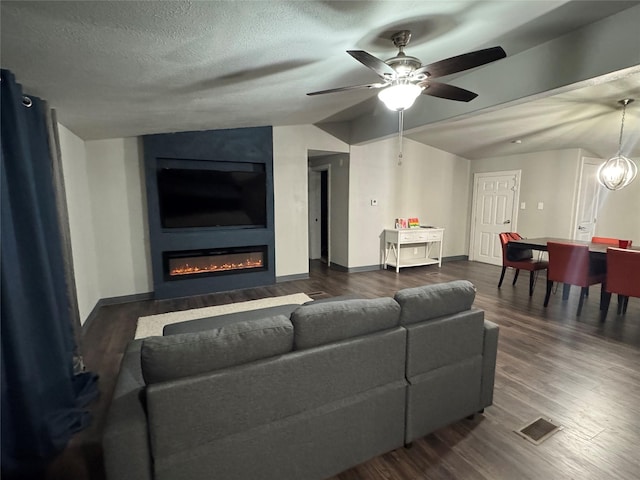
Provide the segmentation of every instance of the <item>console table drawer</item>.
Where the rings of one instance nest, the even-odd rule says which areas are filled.
[[[439,231],[435,232],[426,232],[425,236],[425,240],[428,241],[441,241],[442,239],[442,231]]]
[[[400,233],[399,237],[399,241],[403,243],[422,242],[427,241],[428,235],[424,232],[418,231],[413,232],[404,232]]]
[[[398,235],[400,243],[413,243],[432,242],[441,241],[442,237],[442,231],[440,230],[432,232],[424,230],[409,232],[402,232]]]

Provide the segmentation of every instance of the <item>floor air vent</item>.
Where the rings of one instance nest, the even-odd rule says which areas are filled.
[[[556,424],[550,419],[540,417],[532,422],[529,423],[515,432],[536,445],[540,444],[549,437],[563,428],[561,425]]]
[[[325,297],[329,295],[326,292],[322,291],[313,291],[315,292],[310,292],[306,293],[307,295],[313,299],[314,299]]]

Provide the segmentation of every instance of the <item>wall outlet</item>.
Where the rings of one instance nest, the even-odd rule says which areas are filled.
[[[526,208],[526,204],[525,202],[521,202],[520,207],[521,210],[525,210]]]
[[[544,203],[542,202],[538,202],[537,207],[538,210],[543,210],[544,206]]]

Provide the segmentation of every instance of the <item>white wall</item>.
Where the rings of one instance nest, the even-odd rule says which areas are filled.
[[[597,236],[609,237],[633,240],[634,245],[640,245],[640,174],[630,185],[619,191],[611,191],[604,189],[600,199],[600,204],[595,232]],[[640,165],[640,159],[634,159],[635,163]]]
[[[318,150],[347,153],[350,146],[312,125],[273,127],[274,183],[274,202],[276,277],[283,277],[308,273],[308,190],[307,184],[308,150]]]
[[[571,238],[573,234],[573,217],[575,208],[578,173],[583,152],[579,148],[508,156],[489,159],[475,160],[471,162],[471,180],[470,189],[473,188],[473,174],[509,170],[522,170],[519,203],[526,203],[526,209],[518,211],[517,231],[525,237],[548,237]],[[538,211],[537,206],[539,202],[543,202],[543,209]]]
[[[80,317],[83,324],[100,299],[150,292],[152,287],[144,189],[141,173],[141,150],[136,138],[103,140],[85,142],[63,126],[59,125],[60,145],[68,208],[72,251]]]
[[[144,194],[141,171],[141,150],[136,138],[86,141],[87,165],[91,190],[93,221],[97,255],[97,263],[101,298],[116,297],[152,291],[146,215],[146,205],[143,200]]]
[[[522,170],[520,201],[526,204],[526,210],[519,210],[517,230],[525,237],[541,237],[545,236],[565,238],[572,238],[574,227],[574,214],[576,206],[577,181],[581,161],[585,152],[580,149],[563,150],[501,157],[492,159],[476,160],[471,162],[472,173],[488,172],[518,169]],[[597,236],[631,239],[640,244],[640,179],[636,179],[631,185],[619,191],[610,191],[603,189],[595,232]],[[544,209],[539,211],[536,207],[538,202],[544,202]]]
[[[85,145],[84,141],[62,125],[58,124],[61,153],[61,159],[65,185],[74,272],[80,318],[83,323],[100,298],[100,293],[97,262],[97,256],[91,209],[91,191],[88,178]]]
[[[385,228],[393,228],[396,217],[418,217],[422,225],[433,225],[445,228],[443,257],[467,254],[469,194],[469,161],[460,157],[407,139],[403,140],[403,164],[398,166],[398,150],[397,139],[393,138],[351,148],[350,166],[349,207],[351,221],[349,227],[349,268],[377,265],[382,262],[382,233]],[[371,199],[379,200],[377,206],[371,206]]]

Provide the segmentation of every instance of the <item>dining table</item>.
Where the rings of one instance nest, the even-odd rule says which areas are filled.
[[[606,256],[607,248],[614,247],[614,245],[600,243],[596,243],[589,241],[550,237],[538,237],[536,238],[524,238],[517,240],[510,240],[507,245],[508,247],[522,249],[529,249],[539,251],[541,256],[543,251],[548,251],[547,242],[553,242],[588,245],[591,261],[603,265],[606,270]],[[563,288],[563,299],[567,299],[569,295],[570,285],[564,283]],[[631,246],[626,248],[640,252],[640,246]],[[601,296],[601,310],[603,300]]]
[[[596,243],[589,241],[576,240],[563,238],[547,237],[539,237],[535,238],[523,238],[519,240],[510,240],[507,245],[513,248],[528,249],[540,251],[548,251],[547,244],[549,242],[569,243],[574,244],[588,245],[591,256],[596,258],[600,258],[606,255],[607,248],[616,246],[600,243]],[[640,246],[632,246],[626,248],[633,250],[640,251]]]

